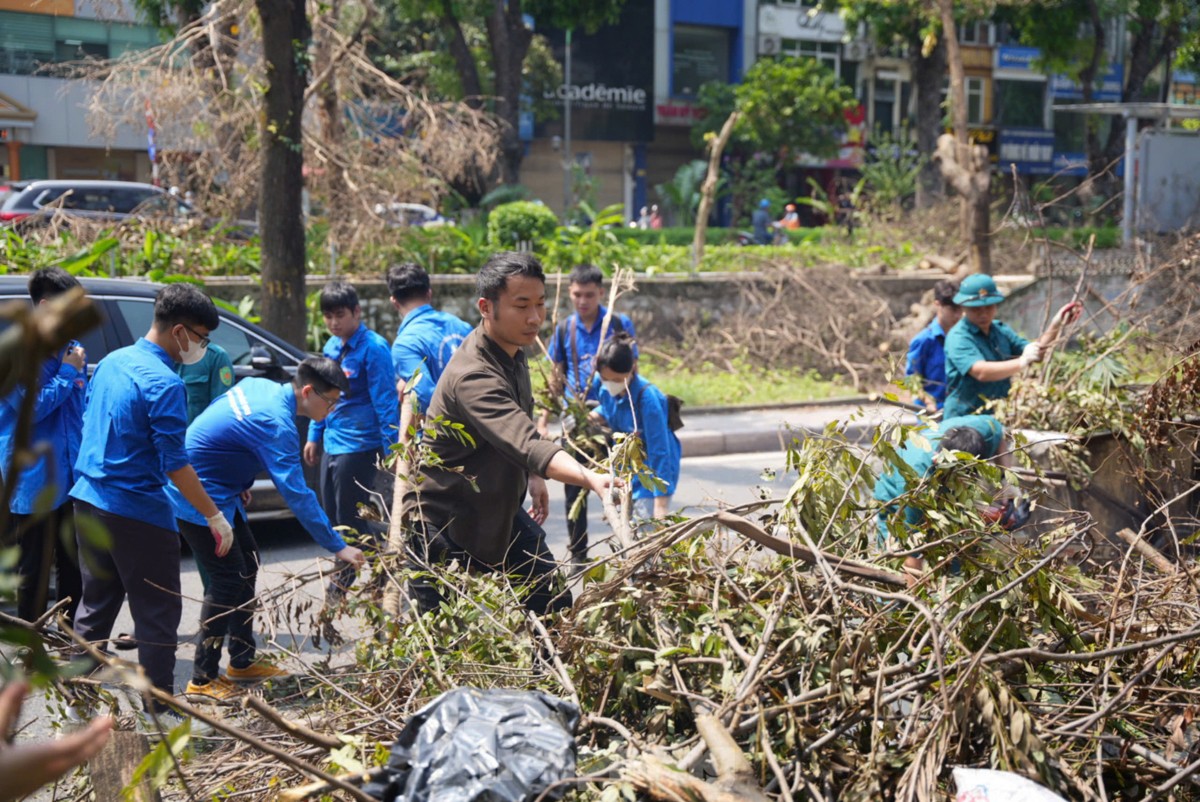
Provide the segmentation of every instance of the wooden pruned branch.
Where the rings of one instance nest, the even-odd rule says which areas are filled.
[[[809,548],[771,535],[752,521],[725,511],[720,511],[714,515],[715,522],[779,554],[813,564],[823,563],[833,570],[853,578],[871,581],[900,588],[908,587],[903,575],[862,562],[834,554]]]

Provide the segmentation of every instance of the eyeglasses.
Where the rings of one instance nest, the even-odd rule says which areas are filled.
[[[320,397],[327,405],[327,410],[331,410],[339,403],[340,399],[334,399],[332,400],[323,393],[314,387],[312,387],[314,393]]]
[[[201,347],[206,348],[210,345],[211,341],[209,337],[200,334],[186,324],[180,324],[199,339],[199,343]]]

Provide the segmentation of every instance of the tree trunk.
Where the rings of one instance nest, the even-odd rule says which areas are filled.
[[[301,205],[303,156],[301,127],[305,91],[308,78],[307,53],[311,38],[311,29],[303,0],[255,0],[262,27],[263,48],[268,84],[265,94],[259,203],[259,220],[262,245],[262,325],[297,347],[304,347],[306,335],[305,272],[305,236]]]
[[[328,220],[328,245],[331,257],[344,251],[344,243],[349,238],[353,211],[343,157],[344,151],[344,124],[339,97],[336,69],[327,69],[335,57],[336,44],[333,32],[337,30],[341,7],[341,0],[329,0],[324,25],[320,26],[314,42],[314,63],[321,67],[323,76],[316,90],[319,100],[318,106],[326,168],[323,182],[326,193],[326,212]]]
[[[918,152],[925,157],[918,179],[916,202],[917,208],[929,208],[943,195],[943,182],[933,158],[942,129],[941,89],[946,67],[946,49],[944,41],[940,38],[933,50],[927,57],[922,53],[922,38],[914,33],[909,42],[916,107],[916,144]]]
[[[950,97],[955,135],[951,138],[944,136],[939,139],[938,154],[942,174],[955,188],[962,198],[962,221],[968,243],[972,269],[977,272],[990,273],[990,166],[985,148],[974,146],[969,143],[968,120],[965,92],[965,73],[958,41],[953,11],[953,0],[937,0],[950,73]]]
[[[1090,0],[1088,4],[1093,46],[1089,60],[1080,71],[1078,79],[1081,89],[1082,103],[1089,104],[1093,102],[1095,83],[1105,52],[1106,35],[1105,26],[1096,0]],[[1107,168],[1106,160],[1102,151],[1099,128],[1105,124],[1112,126],[1112,119],[1107,117],[1099,119],[1085,117],[1085,150],[1088,162],[1089,175],[1099,176],[1105,173]]]
[[[719,179],[721,157],[740,115],[738,111],[733,111],[725,122],[719,134],[711,143],[709,164],[701,190],[701,197],[695,227],[692,260],[693,271],[698,271],[703,257],[707,224]]]
[[[454,61],[461,85],[465,103],[474,110],[481,107],[483,92],[478,67],[467,43],[459,20],[455,15],[451,0],[441,0],[439,11],[440,23],[449,41],[449,51]]]
[[[532,33],[525,25],[522,13],[522,3],[516,0],[492,0],[492,9],[486,20],[495,76],[494,92],[497,116],[504,124],[501,134],[501,180],[506,184],[518,183],[523,150],[519,137],[520,94],[522,83],[522,66],[532,40]]]

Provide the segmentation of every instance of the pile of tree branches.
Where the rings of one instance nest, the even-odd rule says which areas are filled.
[[[590,571],[572,609],[545,622],[525,614],[512,589],[499,580],[448,570],[441,576],[449,603],[434,617],[387,617],[366,596],[353,601],[345,625],[360,627],[353,665],[313,667],[285,692],[246,701],[242,715],[227,711],[220,723],[230,738],[180,766],[191,798],[287,799],[364,798],[357,788],[410,715],[440,693],[459,686],[538,688],[576,702],[583,712],[574,798],[626,799],[945,800],[951,765],[987,766],[1020,772],[1073,799],[1159,799],[1199,784],[1193,688],[1200,655],[1200,590],[1194,565],[1172,563],[1129,532],[1130,549],[1113,564],[1088,561],[1088,517],[1067,510],[1050,526],[1019,538],[996,530],[978,511],[1004,477],[996,468],[963,459],[915,486],[904,501],[926,511],[930,523],[921,540],[902,538],[893,552],[877,552],[874,508],[866,499],[879,460],[895,461],[899,434],[882,432],[867,455],[832,430],[788,455],[799,477],[786,496],[672,522],[621,549]],[[897,570],[903,556],[919,548],[931,567],[923,577],[907,577]],[[395,582],[404,578],[386,558],[378,569]],[[263,605],[281,615],[282,590]]]
[[[888,341],[894,320],[886,300],[840,267],[802,268],[779,266],[755,274],[737,283],[737,295],[728,308],[713,310],[713,315],[680,322],[678,339],[685,345],[688,363],[731,367],[739,359],[758,367],[812,370],[824,376],[844,376],[850,385],[862,390],[883,380],[887,365],[880,359],[880,346]]]

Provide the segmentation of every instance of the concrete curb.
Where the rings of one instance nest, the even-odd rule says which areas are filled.
[[[683,457],[703,457],[756,452],[784,451],[791,443],[801,441],[807,437],[823,434],[826,428],[825,424],[801,425],[784,425],[779,426],[747,427],[735,430],[725,431],[697,427],[689,431],[686,427],[678,433]],[[849,442],[858,444],[870,442],[880,424],[879,420],[859,420],[850,422],[843,427],[844,436]]]

